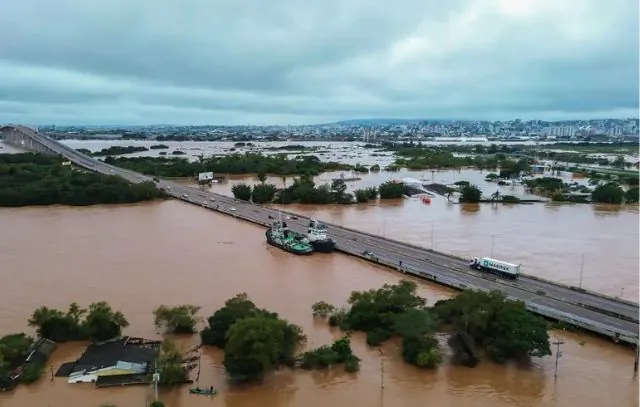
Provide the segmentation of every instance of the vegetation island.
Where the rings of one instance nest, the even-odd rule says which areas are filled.
[[[205,328],[199,332],[202,345],[218,347],[224,351],[223,363],[230,383],[255,382],[277,368],[325,369],[341,365],[348,372],[358,372],[361,360],[351,350],[351,333],[364,332],[368,346],[377,347],[395,336],[402,342],[400,353],[404,361],[421,368],[434,368],[445,360],[436,335],[449,337],[447,341],[453,352],[451,363],[475,367],[484,355],[499,364],[510,360],[526,360],[551,354],[548,333],[550,326],[545,320],[527,311],[523,303],[508,300],[499,292],[464,291],[453,299],[437,301],[431,308],[416,292],[416,282],[403,280],[394,285],[386,284],[378,289],[352,292],[345,307],[336,307],[323,301],[313,304],[310,311],[314,318],[327,320],[327,326],[342,333],[334,343],[303,351],[307,339],[302,329],[269,310],[257,307],[245,293],[235,295],[207,319]],[[130,324],[122,313],[112,309],[107,302],[95,302],[85,309],[73,302],[66,311],[41,306],[33,312],[28,323],[39,337],[57,343],[73,341],[88,341],[99,343],[121,337],[122,330]],[[0,389],[9,390],[19,383],[31,384],[41,377],[45,360],[30,363],[27,358],[34,340],[23,332],[0,337]],[[161,342],[156,361],[162,387],[187,383],[191,359],[174,343],[166,339]],[[201,318],[197,315],[201,307],[191,305],[159,306],[153,312],[155,325],[166,333],[195,334]],[[153,372],[147,371],[147,381]]]
[[[322,162],[317,156],[300,156],[294,159],[288,158],[286,154],[266,155],[258,153],[249,153],[241,154],[236,153],[228,155],[207,157],[202,156],[196,161],[190,161],[184,158],[150,157],[115,157],[109,156],[105,159],[106,163],[148,175],[169,178],[192,178],[203,172],[208,172],[234,174],[253,174],[260,173],[284,176],[307,174],[316,175],[327,171],[350,170],[354,166],[333,162]]]
[[[160,197],[160,192],[153,182],[147,182],[132,184],[118,176],[105,175],[89,171],[73,166],[62,158],[30,153],[22,154],[0,154],[0,207],[17,207],[35,205],[50,205],[57,204],[79,206],[99,204],[113,204],[132,203],[153,200]]]
[[[355,190],[353,194],[346,192],[347,187],[343,179],[334,179],[331,184],[317,186],[310,175],[303,175],[294,179],[291,185],[279,190],[275,185],[266,183],[266,174],[259,172],[258,177],[261,183],[253,186],[242,183],[237,184],[232,187],[232,192],[235,198],[245,201],[249,201],[259,204],[275,203],[286,204],[296,203],[307,204],[352,204],[356,201],[360,203],[376,199],[397,199],[407,192],[405,186],[401,183],[390,181],[383,183],[378,188],[372,187]]]

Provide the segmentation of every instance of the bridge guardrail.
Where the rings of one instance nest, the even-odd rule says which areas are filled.
[[[548,307],[535,304],[528,302],[524,302],[529,310],[540,315],[563,322],[569,323],[571,325],[577,326],[589,331],[598,333],[602,335],[614,338],[627,343],[637,345],[639,338],[637,334],[635,335],[629,332],[616,329],[609,328],[604,325],[586,318],[580,317],[560,311],[558,311]]]
[[[507,298],[513,301],[520,301],[524,302],[527,309],[532,312],[548,318],[563,322],[606,336],[614,338],[627,343],[634,344],[638,344],[638,336],[625,331],[609,328],[604,325],[591,320],[553,309],[548,307],[535,304],[529,301],[523,301],[515,297],[507,296]],[[416,270],[411,267],[405,267],[400,271],[420,278],[425,279],[459,290],[471,289],[486,292],[491,291],[471,284],[466,284],[450,278],[439,278],[429,273]],[[337,247],[338,250],[344,253],[362,258],[368,261],[385,266],[398,269],[397,264],[383,257],[369,257],[365,256],[360,252],[348,247]]]
[[[612,296],[608,294],[601,293],[594,291],[582,288],[580,288],[567,284],[553,281],[527,274],[523,274],[527,278],[548,283],[566,288],[575,291],[583,292],[594,296],[621,303],[632,306],[640,307],[640,304],[620,297]]]

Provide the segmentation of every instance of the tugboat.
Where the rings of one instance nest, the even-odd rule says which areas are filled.
[[[276,220],[266,232],[267,243],[288,252],[298,255],[304,255],[311,254],[314,250],[313,246],[310,243],[303,235],[296,233],[288,229],[286,222],[282,222],[281,220]]]
[[[326,226],[320,223],[316,219],[311,219],[309,225],[308,233],[307,234],[307,238],[314,250],[314,251],[324,253],[332,253],[335,249],[335,243],[333,239],[327,237],[327,230]]]

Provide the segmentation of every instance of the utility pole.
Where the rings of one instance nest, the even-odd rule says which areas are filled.
[[[640,352],[640,343],[638,342],[636,342],[635,350],[634,369],[634,377],[637,375],[639,366]]]
[[[584,267],[584,252],[581,256],[581,260],[580,275],[579,284],[579,288],[581,288],[582,284],[583,275]]]
[[[383,405],[384,401],[384,354],[381,348],[377,348],[380,355],[380,372],[381,378],[380,376],[381,381],[380,383],[381,395],[380,393],[381,401],[381,405]]]
[[[385,389],[384,388],[384,355],[383,351],[379,348],[378,351],[380,355],[380,363],[381,383],[381,390]]]
[[[153,375],[154,389],[154,401],[158,401],[158,384],[160,376],[158,372],[157,363],[157,359],[155,362],[155,371]]]
[[[435,249],[434,246],[434,226],[435,226],[432,222],[431,227],[431,250],[433,251]]]
[[[491,254],[492,259],[494,255],[495,239],[496,236],[495,235],[491,235],[492,237]]]
[[[554,342],[551,343],[556,346],[556,350],[555,367],[554,377],[557,381],[558,364],[559,358],[562,356],[560,350],[560,345],[564,344],[565,342],[559,339],[558,339]]]

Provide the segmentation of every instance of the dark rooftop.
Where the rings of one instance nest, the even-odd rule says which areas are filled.
[[[41,338],[33,344],[28,351],[25,363],[36,363],[42,365],[44,365],[55,348],[57,344],[53,341],[48,339]]]
[[[160,341],[150,341],[139,338],[134,338],[126,337],[99,343],[93,343],[88,346],[79,359],[71,364],[66,363],[60,367],[56,376],[67,376],[74,372],[82,370],[94,370],[114,366],[118,361],[134,363],[152,363],[158,355]]]

